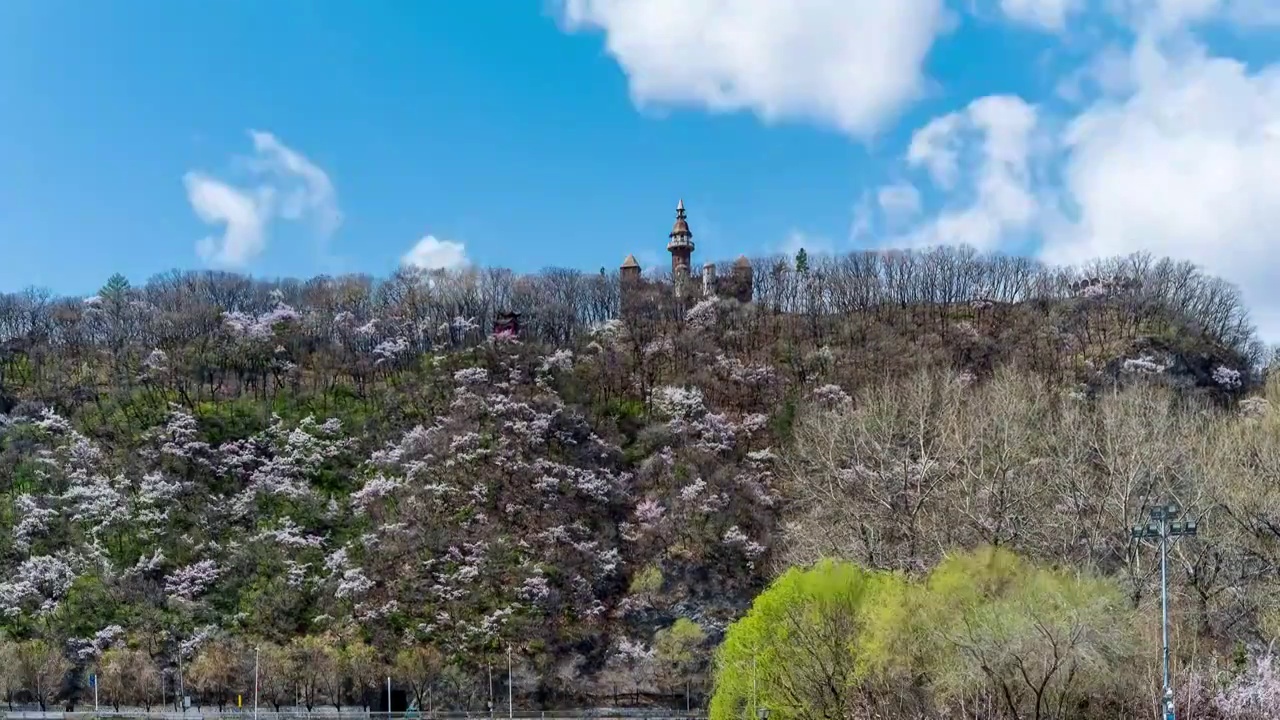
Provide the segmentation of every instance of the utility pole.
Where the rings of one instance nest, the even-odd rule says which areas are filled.
[[[1150,522],[1144,526],[1136,526],[1131,529],[1131,539],[1137,542],[1146,539],[1158,539],[1160,552],[1163,686],[1161,704],[1163,720],[1176,720],[1170,668],[1170,654],[1168,638],[1168,607],[1167,556],[1168,548],[1178,537],[1197,536],[1197,522],[1193,520],[1177,520],[1182,511],[1176,503],[1171,502],[1164,506],[1153,508],[1149,512]]]
[[[494,696],[493,689],[492,666],[491,660],[487,662],[488,680],[489,693],[488,698],[488,707],[490,720],[493,720],[494,716]]]
[[[509,643],[507,649],[508,671],[507,675],[508,695],[508,716],[509,720],[513,719],[513,709],[512,670],[512,648]]]

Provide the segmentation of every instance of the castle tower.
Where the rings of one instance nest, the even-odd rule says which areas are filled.
[[[628,255],[624,260],[620,268],[620,276],[623,281],[639,279],[641,272],[641,267],[636,259],[633,255]]]
[[[636,305],[640,302],[641,274],[642,269],[634,255],[628,255],[624,260],[619,269],[620,310],[624,318],[634,316]]]
[[[753,268],[747,257],[743,254],[733,265],[732,272],[734,295],[740,302],[745,303],[751,302],[754,290]]]
[[[672,257],[672,271],[673,281],[679,286],[689,280],[691,271],[691,257],[694,250],[693,235],[689,228],[682,199],[678,203],[676,211],[676,217],[667,247]]]

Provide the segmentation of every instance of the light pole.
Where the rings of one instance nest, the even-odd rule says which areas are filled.
[[[757,668],[757,654],[753,648],[752,655],[752,698],[753,714],[758,716],[763,709],[767,717],[767,709],[760,706],[759,701],[758,679]],[[758,720],[765,720],[765,716],[760,716]]]
[[[178,704],[181,712],[185,714],[186,708],[186,700],[184,683],[183,662],[183,650],[181,640],[175,636],[177,640],[178,672],[178,687],[179,695]]]
[[[512,648],[510,643],[507,648],[508,671],[507,675],[508,695],[508,716],[509,720],[513,717],[513,709],[512,672]]]
[[[254,684],[254,707],[253,714],[254,720],[258,720],[259,686],[259,660],[260,648],[255,646]]]
[[[1182,511],[1176,503],[1171,502],[1167,505],[1150,509],[1150,522],[1144,526],[1136,526],[1131,529],[1131,538],[1135,541],[1152,538],[1159,540],[1161,577],[1162,653],[1163,675],[1163,688],[1161,700],[1164,720],[1175,720],[1174,700],[1170,672],[1170,655],[1168,639],[1168,599],[1167,576],[1167,554],[1168,546],[1179,537],[1197,535],[1197,524],[1195,520],[1176,520]]]

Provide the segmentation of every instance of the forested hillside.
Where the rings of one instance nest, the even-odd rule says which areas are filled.
[[[1046,268],[1026,259],[943,250],[755,260],[755,302],[663,303],[621,318],[617,274],[550,270],[529,277],[493,270],[269,281],[213,272],[171,273],[136,287],[115,275],[91,298],[58,298],[35,290],[0,296],[0,648],[0,689],[21,702],[84,701],[84,669],[94,667],[122,703],[158,703],[182,679],[203,703],[224,704],[244,689],[244,664],[262,647],[267,704],[368,704],[385,675],[442,705],[484,707],[488,665],[503,672],[511,646],[516,693],[535,704],[704,700],[711,654],[725,629],[784,568],[835,555],[872,568],[926,574],[951,550],[990,545],[1124,579],[1133,606],[1146,608],[1152,587],[1151,562],[1132,551],[1127,532],[1158,499],[1172,496],[1204,518],[1204,538],[1179,550],[1174,577],[1183,641],[1222,657],[1257,642],[1275,618],[1275,560],[1280,541],[1280,418],[1264,396],[1266,355],[1233,288],[1184,264],[1135,256],[1078,268]],[[519,333],[492,332],[496,317],[521,312]]]

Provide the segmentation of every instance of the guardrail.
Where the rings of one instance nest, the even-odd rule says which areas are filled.
[[[260,709],[256,712],[251,708],[230,708],[220,711],[215,708],[190,708],[184,712],[173,710],[127,710],[115,711],[110,709],[65,711],[15,710],[0,710],[0,718],[7,720],[507,720],[706,720],[706,714],[699,711],[688,712],[657,708],[593,708],[550,710],[494,710],[441,710],[422,712],[339,711],[331,709],[277,711]]]

